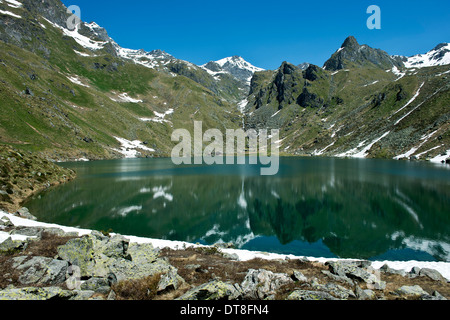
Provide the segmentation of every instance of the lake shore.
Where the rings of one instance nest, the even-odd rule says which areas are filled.
[[[347,259],[332,259],[292,256],[225,248],[218,246],[203,246],[183,242],[162,240],[112,234],[105,235],[95,231],[44,223],[19,217],[0,211],[0,221],[6,222],[0,232],[0,246],[10,242],[18,250],[9,256],[1,255],[4,261],[23,261],[15,265],[16,269],[9,267],[8,274],[2,276],[7,278],[22,268],[10,285],[0,291],[0,299],[9,300],[11,291],[21,299],[41,299],[53,294],[81,299],[126,299],[128,287],[151,286],[144,281],[156,281],[157,287],[163,286],[152,298],[158,300],[201,300],[200,292],[209,292],[208,299],[253,300],[267,299],[284,300],[306,300],[310,299],[329,300],[421,300],[449,299],[450,295],[450,263],[409,261],[405,262],[383,261],[376,262]],[[91,244],[90,259],[95,261],[95,265],[110,270],[120,285],[110,283],[94,290],[67,290],[67,270],[58,278],[59,282],[43,281],[40,277],[28,279],[26,259],[49,259],[49,265],[65,263],[66,268],[83,260],[78,254],[75,258],[60,248],[72,241],[85,243],[87,239]],[[83,277],[83,283],[98,282],[105,284],[109,274],[90,266]],[[39,256],[38,242],[52,241],[44,246],[59,245],[49,257]],[[42,236],[46,232],[58,234],[59,238],[50,240]],[[134,260],[143,267],[142,271],[137,265],[128,265],[124,270],[116,267],[122,264],[132,264]],[[86,246],[73,246],[69,248],[81,254]],[[37,296],[29,292],[34,287],[40,290]],[[129,299],[142,299],[137,295],[130,295]],[[162,278],[170,284],[165,286],[161,284]],[[147,255],[151,255],[151,262],[145,260]],[[33,267],[35,272],[39,275],[39,268]],[[125,270],[135,270],[129,275]],[[262,292],[258,288],[266,288]]]
[[[125,239],[126,246],[144,248],[151,251],[157,262],[165,266],[164,272],[178,270],[170,274],[169,281],[180,281],[181,287],[155,296],[155,298],[168,300],[181,297],[203,286],[207,286],[199,291],[212,290],[212,299],[226,287],[225,292],[232,292],[225,298],[236,299],[260,299],[260,297],[278,299],[308,299],[313,296],[325,299],[402,299],[432,299],[449,298],[450,262],[400,261],[363,261],[351,259],[340,259],[309,257],[234,249],[221,246],[203,246],[180,241],[173,241],[112,234],[103,236],[97,231],[44,223],[24,218],[34,218],[27,210],[20,207],[23,201],[32,195],[52,186],[75,179],[75,172],[58,166],[23,152],[8,148],[2,155],[2,180],[8,190],[2,191],[2,201],[0,208],[0,219],[3,223],[0,232],[0,246],[7,247],[12,244],[12,252],[0,256],[9,267],[10,259],[25,259],[16,265],[16,270],[21,268],[25,273],[16,274],[17,279],[8,278],[11,274],[3,272],[2,277],[12,283],[3,290],[9,290],[23,298],[42,299],[42,292],[37,296],[29,293],[30,288],[39,288],[45,291],[44,297],[51,296],[55,291],[59,295],[66,295],[79,299],[86,299],[86,292],[75,293],[65,290],[67,275],[60,275],[58,286],[43,286],[38,278],[36,286],[25,286],[18,281],[26,272],[23,261],[45,261],[59,265],[72,266],[73,261],[54,255],[42,257],[28,251],[42,241],[42,234],[55,231],[62,236],[51,241],[43,242],[47,246],[63,245],[69,239],[89,239],[107,244],[118,237]],[[264,278],[267,283],[281,281],[280,289],[269,289],[265,294],[251,289],[242,290],[245,278]],[[99,293],[94,290],[88,290],[91,298],[107,299],[109,295]],[[406,290],[418,289],[419,284],[429,290],[404,293],[399,288],[406,286]],[[91,274],[83,278],[94,281],[107,281],[102,277]],[[91,251],[93,255],[103,255],[102,248]],[[347,270],[357,270],[357,277],[351,272],[347,274]],[[261,284],[253,283],[254,288],[265,287]],[[141,280],[124,277],[123,281]],[[237,277],[229,276],[239,270]],[[440,280],[430,279],[429,274]],[[114,292],[110,285],[109,293]],[[434,269],[439,273],[434,276]],[[100,258],[101,263],[107,263]],[[334,292],[338,288],[339,293]]]

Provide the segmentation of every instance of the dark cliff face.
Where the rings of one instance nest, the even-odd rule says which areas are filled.
[[[31,13],[35,13],[40,15],[52,22],[60,26],[65,27],[68,19],[72,14],[67,13],[67,8],[62,4],[60,0],[38,0],[40,1],[32,0],[23,0],[22,3],[24,8]]]
[[[354,37],[350,35],[344,42],[339,50],[333,54],[329,60],[325,62],[324,67],[326,70],[333,71],[354,67],[376,67],[386,69],[390,69],[394,66],[400,68],[404,66],[401,59],[393,58],[384,51],[379,49],[374,49],[366,45],[360,45]]]
[[[252,81],[250,95],[255,94],[257,109],[265,104],[269,104],[273,101],[277,102],[279,111],[285,106],[295,103],[301,106],[306,107],[319,107],[324,104],[324,100],[314,93],[308,87],[310,83],[322,79],[326,80],[326,72],[316,65],[308,64],[308,67],[304,70],[287,62],[283,62],[280,68],[274,73],[272,81],[268,85],[261,87],[258,85],[263,81],[259,78],[264,78],[264,75],[256,73]]]

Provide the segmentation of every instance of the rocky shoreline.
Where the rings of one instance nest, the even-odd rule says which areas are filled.
[[[20,209],[23,202],[30,197],[53,186],[59,185],[75,179],[76,173],[72,170],[65,168],[59,166],[50,161],[26,151],[20,151],[4,144],[0,144],[0,209],[4,209],[9,212],[14,212]]]
[[[241,262],[236,255],[228,253],[219,246],[194,246],[175,249],[167,248],[156,248],[150,243],[135,243],[121,235],[93,231],[82,235],[55,227],[27,226],[13,223],[7,214],[0,215],[0,232],[4,235],[0,247],[0,300],[234,300],[388,300],[447,300],[450,296],[450,284],[438,271],[428,268],[413,267],[411,271],[395,270],[385,265],[379,269],[374,269],[370,261],[352,260],[332,260],[325,262],[311,261],[305,258],[265,260],[258,258]],[[14,214],[23,218],[34,219],[25,208]]]

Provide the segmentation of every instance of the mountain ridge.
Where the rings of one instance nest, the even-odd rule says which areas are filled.
[[[282,152],[288,155],[312,155],[405,158],[414,156],[439,160],[449,154],[449,141],[448,44],[442,42],[426,54],[409,57],[391,56],[382,50],[359,44],[351,35],[322,67],[307,63],[297,66],[285,61],[277,70],[263,70],[235,55],[199,66],[177,58],[161,50],[148,51],[122,48],[108,34],[106,30],[94,22],[81,24],[71,31],[63,26],[70,15],[59,0],[49,0],[33,6],[32,0],[23,0],[20,6],[0,1],[0,44],[2,48],[0,78],[7,86],[0,97],[7,107],[3,111],[0,135],[2,141],[46,153],[49,158],[58,159],[119,157],[137,153],[126,150],[137,150],[144,156],[168,156],[171,147],[170,132],[175,128],[186,127],[192,129],[192,120],[202,120],[211,128],[277,128],[281,130]],[[101,116],[89,118],[90,112],[100,112]]]

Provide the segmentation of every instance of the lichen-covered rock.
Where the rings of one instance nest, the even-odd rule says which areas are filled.
[[[58,287],[52,287],[42,288],[30,287],[28,288],[16,288],[1,290],[0,293],[0,300],[50,300],[50,299],[54,300],[56,299],[67,300],[76,296],[78,294],[72,291],[64,290]]]
[[[297,290],[293,292],[287,297],[287,300],[339,300],[326,292],[320,291],[301,290]]]
[[[253,299],[264,299],[271,295],[274,295],[278,289],[282,286],[294,282],[287,274],[281,273],[275,273],[262,269],[258,270],[250,269],[247,274],[244,280],[241,284],[241,287],[244,293],[244,298]]]
[[[17,252],[24,250],[27,246],[28,242],[26,241],[18,240],[14,240],[10,237],[9,236],[6,240],[0,243],[0,254],[9,254]]]
[[[151,263],[157,260],[157,259],[159,255],[159,250],[154,248],[152,244],[148,243],[142,244],[138,244],[134,243],[129,246],[128,251],[131,257],[131,260],[136,263]]]
[[[68,266],[68,262],[44,257],[32,257],[32,258],[24,262],[17,266],[17,270],[21,271],[21,274],[18,280],[21,284],[28,285],[55,285],[63,283],[66,279],[66,274]]]
[[[89,279],[81,284],[80,289],[84,291],[92,291],[98,293],[108,294],[109,293],[111,289],[111,285],[110,281],[106,278],[101,278],[95,277]]]
[[[241,296],[241,292],[239,287],[234,285],[217,280],[212,281],[204,284],[190,290],[176,300],[236,300]]]
[[[430,295],[418,285],[414,285],[412,286],[403,286],[397,289],[395,292],[396,293],[403,296],[414,296],[419,297],[423,295]]]
[[[362,289],[358,286],[356,286],[356,295],[359,300],[376,300],[377,298],[375,292],[370,289],[366,289],[364,290]]]
[[[105,241],[95,241],[95,253],[102,253],[108,257],[115,258],[123,258],[128,259],[130,258],[127,252],[129,245],[129,241],[124,237],[120,235],[114,235],[113,237],[109,238]]]
[[[300,282],[307,282],[308,279],[303,275],[304,274],[299,271],[296,270],[292,273],[294,274],[290,277],[295,281]]]
[[[82,236],[84,237],[69,240],[65,245],[58,247],[57,251],[60,258],[67,261],[71,264],[80,267],[81,277],[90,276],[90,270],[94,264],[93,260],[94,256],[93,241],[89,236]]]
[[[311,288],[317,291],[323,291],[328,293],[339,299],[343,300],[347,300],[350,297],[355,298],[356,296],[353,291],[337,284],[332,283],[328,283],[324,285],[317,282],[317,280],[313,279],[310,284]]]
[[[363,281],[369,284],[378,284],[377,286],[380,288],[386,285],[381,283],[379,278],[374,274],[366,270],[370,267],[371,263],[370,261],[330,261],[325,263],[328,265],[332,273],[339,276],[343,278],[346,277]]]
[[[175,269],[177,268],[171,267],[168,272],[161,276],[161,278],[158,284],[157,292],[160,293],[165,291],[176,290],[184,283],[184,279],[180,276],[179,276],[177,272],[179,270]]]

